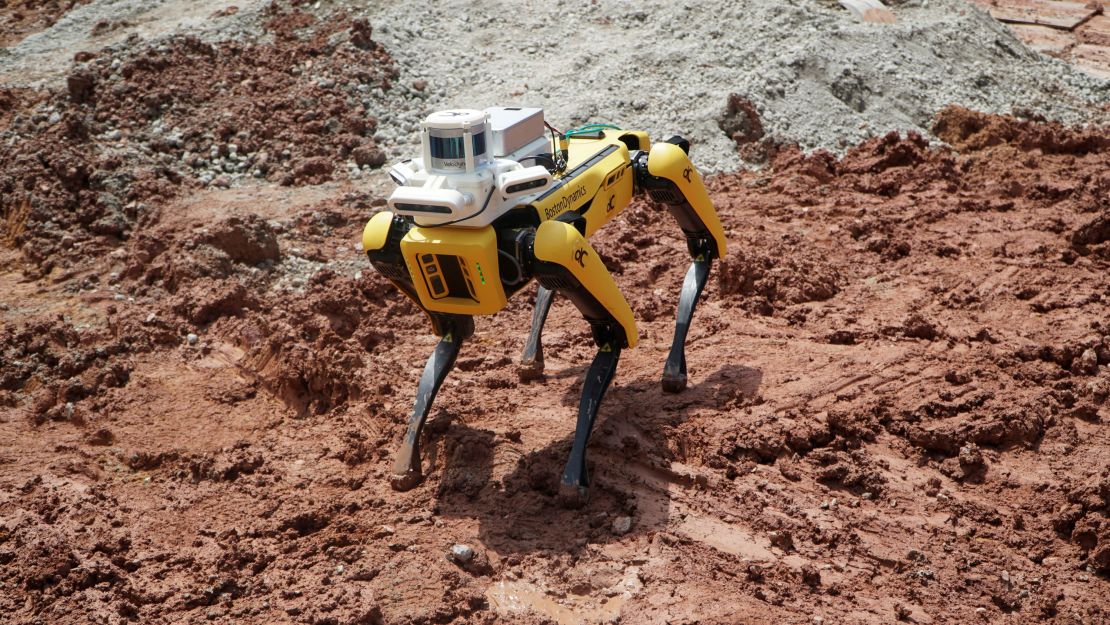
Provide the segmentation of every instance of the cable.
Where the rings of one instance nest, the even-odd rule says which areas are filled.
[[[493,184],[483,204],[482,208],[473,214],[462,218],[438,224],[434,224],[430,226],[425,226],[421,225],[421,227],[432,227],[447,226],[471,219],[478,216],[485,211],[487,207],[495,189],[497,188],[496,184]]]
[[[529,160],[533,160],[541,164],[552,173],[556,172],[558,168],[554,159],[545,154],[541,154],[537,155],[524,157],[517,162],[524,163],[522,162]]]
[[[604,123],[590,123],[566,131],[565,135],[568,139],[573,136],[589,134],[600,132],[607,129],[620,130],[620,127],[612,124]]]

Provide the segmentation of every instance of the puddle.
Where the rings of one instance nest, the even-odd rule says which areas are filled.
[[[643,588],[638,569],[634,567],[627,570],[622,580],[611,589],[617,591],[614,596],[598,599],[571,595],[557,600],[534,584],[522,581],[501,581],[491,586],[485,594],[493,610],[504,615],[523,612],[533,612],[546,617],[561,625],[581,625],[613,622],[617,620],[624,604]]]
[[[690,515],[682,521],[678,528],[678,532],[692,539],[706,544],[720,551],[734,555],[758,561],[775,560],[774,554],[755,537],[740,529],[725,523],[710,518]]]

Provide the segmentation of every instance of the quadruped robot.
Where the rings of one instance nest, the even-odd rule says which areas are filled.
[[[599,405],[613,377],[622,349],[636,347],[638,337],[633,312],[588,238],[629,204],[636,193],[647,192],[656,203],[667,207],[684,234],[692,261],[681,291],[673,342],[663,370],[662,387],[674,393],[686,388],[685,340],[693,314],[714,260],[726,251],[725,234],[698,172],[688,158],[689,142],[677,136],[651,145],[647,133],[598,123],[561,133],[544,120],[542,109],[499,107],[484,110],[449,110],[432,113],[421,126],[422,156],[395,164],[389,174],[398,185],[388,200],[388,209],[373,215],[363,231],[362,246],[374,268],[425,312],[439,341],[420,378],[413,412],[390,479],[395,490],[408,490],[421,483],[420,436],[432,402],[464,343],[474,332],[474,315],[492,315],[504,308],[508,299],[535,279],[539,283],[531,327],[518,372],[523,380],[542,376],[544,366],[541,332],[556,293],[569,298],[589,323],[598,349],[584,381],[572,449],[560,482],[560,497],[571,503],[583,503],[588,495],[586,449]]]

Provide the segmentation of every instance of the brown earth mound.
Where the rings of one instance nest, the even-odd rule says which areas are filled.
[[[84,257],[106,253],[138,230],[147,230],[159,217],[153,212],[183,190],[208,185],[227,186],[245,177],[259,177],[294,186],[330,180],[337,165],[351,159],[361,166],[380,167],[386,157],[372,139],[377,123],[352,96],[389,88],[395,73],[389,56],[371,38],[370,24],[338,12],[323,20],[277,2],[269,6],[264,32],[270,43],[226,42],[212,45],[190,37],[107,50],[94,58],[83,54],[67,81],[67,92],[34,92],[0,89],[0,135],[11,148],[0,152],[0,209],[6,222],[19,221],[12,241],[34,265],[32,273],[47,273],[55,267],[67,268]]]
[[[0,47],[7,47],[20,41],[28,35],[44,30],[52,26],[66,13],[75,7],[88,2],[88,0],[2,0],[0,4]]]
[[[944,623],[987,622],[1106,623],[1110,582],[1110,305],[1110,244],[1103,235],[1110,149],[1085,132],[949,109],[937,129],[955,148],[932,149],[922,137],[889,135],[856,147],[842,158],[768,147],[769,169],[714,177],[708,183],[734,251],[716,266],[689,337],[690,389],[666,395],[658,385],[686,260],[683,236],[660,207],[640,201],[594,238],[637,313],[642,345],[624,353],[590,448],[594,495],[585,510],[560,508],[554,487],[569,448],[583,372],[592,352],[588,326],[568,302],[556,301],[545,335],[546,378],[521,384],[512,370],[532,312],[524,295],[497,317],[480,321],[434,407],[425,442],[426,482],[409,493],[392,492],[386,479],[424,362],[436,342],[420,313],[350,250],[377,199],[355,189],[321,203],[289,199],[283,219],[221,214],[220,194],[208,196],[205,217],[139,224],[117,252],[52,279],[19,280],[17,255],[6,251],[3,288],[19,296],[0,308],[0,434],[8,443],[0,452],[0,610],[13,622],[168,622],[425,623],[631,622]],[[176,208],[157,201],[151,215]]]

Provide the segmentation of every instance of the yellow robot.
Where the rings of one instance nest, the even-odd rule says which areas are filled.
[[[637,192],[645,192],[669,210],[683,232],[693,261],[682,286],[673,343],[662,374],[663,389],[677,393],[686,387],[685,343],[689,325],[714,259],[724,256],[726,245],[723,229],[699,174],[688,158],[689,143],[679,136],[651,145],[647,133],[596,124],[561,133],[544,121],[542,108],[486,108],[434,112],[422,125],[422,156],[395,164],[389,174],[398,185],[388,200],[388,209],[373,216],[364,228],[362,246],[374,268],[423,310],[440,340],[423,371],[408,429],[394,466],[391,484],[398,490],[410,490],[422,481],[419,441],[433,400],[465,341],[474,332],[473,315],[492,315],[504,308],[508,299],[535,279],[539,284],[531,327],[518,373],[524,380],[543,375],[542,328],[556,292],[570,299],[589,322],[598,351],[584,381],[572,451],[561,479],[560,495],[572,502],[584,502],[588,494],[586,448],[599,405],[614,375],[621,350],[638,344],[633,311],[587,238],[627,206]]]

